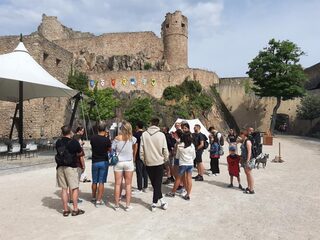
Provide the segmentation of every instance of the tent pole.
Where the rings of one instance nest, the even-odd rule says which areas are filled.
[[[21,81],[19,81],[19,130],[18,134],[20,147],[20,151],[22,154],[23,150],[23,82]]]
[[[74,108],[73,109],[69,124],[70,128],[72,128],[74,120],[77,110],[80,99],[81,101],[82,95],[81,95],[82,93],[80,92],[72,98],[76,99],[75,100]]]
[[[9,139],[12,140],[12,137],[15,124],[17,113],[19,108],[19,104],[17,102],[14,115],[12,120],[12,124],[9,136]]]

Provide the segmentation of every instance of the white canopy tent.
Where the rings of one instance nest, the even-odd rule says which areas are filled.
[[[65,85],[52,76],[33,59],[21,41],[12,53],[0,55],[0,100],[19,103],[19,142],[22,146],[23,140],[23,101],[36,98],[49,97],[72,97],[78,93],[74,90]]]
[[[197,123],[198,124],[201,126],[201,133],[202,133],[208,137],[209,137],[210,133],[206,128],[201,122],[199,119],[182,119],[178,118],[173,125],[169,131],[170,132],[176,131],[175,125],[177,122],[180,123],[184,121],[188,122],[188,123],[190,126],[190,130],[193,134],[194,130],[194,127]]]

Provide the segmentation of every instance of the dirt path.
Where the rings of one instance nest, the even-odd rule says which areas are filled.
[[[110,207],[109,201],[113,202],[113,174],[110,170],[106,187],[107,207],[95,208],[90,202],[90,183],[81,184],[81,197],[87,200],[81,204],[81,208],[87,211],[83,216],[63,218],[61,214],[61,204],[58,195],[60,190],[55,187],[55,168],[36,169],[32,171],[0,176],[0,239],[122,239],[127,238],[131,240],[140,239],[319,239],[320,233],[319,223],[320,215],[320,187],[319,180],[320,158],[320,142],[296,137],[278,137],[273,147],[265,147],[263,151],[270,154],[270,161],[277,153],[277,142],[281,141],[283,148],[283,158],[286,162],[281,164],[268,162],[266,169],[254,170],[254,176],[256,183],[256,195],[247,195],[236,189],[226,189],[229,179],[225,157],[222,158],[220,166],[221,172],[219,176],[205,177],[205,182],[194,182],[191,201],[188,202],[179,197],[168,199],[169,207],[167,211],[159,209],[155,212],[150,212],[151,191],[133,197],[133,209],[130,213],[123,210],[116,212]],[[243,171],[242,174],[243,185],[246,186]],[[164,186],[164,192],[170,190]],[[134,178],[134,187],[136,182]]]

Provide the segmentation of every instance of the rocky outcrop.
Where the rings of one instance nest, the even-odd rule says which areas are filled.
[[[87,49],[82,49],[75,57],[74,61],[74,65],[75,69],[85,72],[90,71],[90,72],[103,73],[109,71],[121,71],[144,70],[160,70],[160,71],[164,69],[164,61],[158,61],[154,63],[149,62],[148,54],[144,52],[140,52],[134,55],[119,55],[108,57],[101,55],[97,55],[94,53],[90,53]]]

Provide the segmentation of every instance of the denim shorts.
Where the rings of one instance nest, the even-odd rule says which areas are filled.
[[[182,165],[180,166],[179,167],[179,174],[178,172],[179,176],[185,175],[183,174],[185,173],[192,173],[193,166],[191,165]]]
[[[109,163],[106,161],[102,161],[98,162],[92,163],[92,182],[93,184],[102,183],[106,183],[108,172]]]

